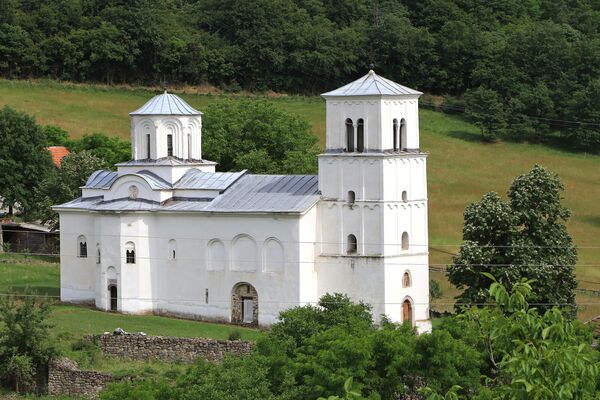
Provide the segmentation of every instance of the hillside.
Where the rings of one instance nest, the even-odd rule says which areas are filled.
[[[566,152],[536,145],[505,143],[483,144],[478,140],[478,129],[459,117],[421,109],[421,148],[431,154],[428,161],[428,173],[430,208],[429,221],[430,227],[431,265],[446,265],[461,238],[462,214],[466,205],[492,190],[504,194],[514,177],[529,170],[536,163],[546,166],[560,175],[565,185],[565,204],[574,211],[568,227],[579,249],[579,260],[577,272],[581,287],[598,289],[600,285],[600,247],[595,239],[600,236],[600,203],[596,199],[600,197],[600,157]],[[74,136],[99,131],[125,138],[129,137],[129,118],[127,113],[137,108],[153,95],[150,91],[87,86],[61,85],[53,82],[31,83],[12,81],[0,81],[0,107],[6,104],[34,115],[40,123],[62,126]],[[309,120],[315,133],[324,144],[325,120],[324,102],[315,97],[290,97],[271,97],[279,107],[303,116]],[[207,104],[225,98],[218,95],[182,94],[183,98],[201,111]],[[444,284],[447,296],[452,294]]]

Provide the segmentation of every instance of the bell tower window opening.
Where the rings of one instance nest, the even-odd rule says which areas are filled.
[[[407,141],[406,122],[404,118],[400,121],[400,142],[401,150],[404,151],[407,149]]]
[[[352,120],[348,118],[345,123],[346,127],[346,140],[347,144],[346,148],[346,152],[354,152],[354,128]]]
[[[355,235],[351,234],[347,236],[347,253],[348,255],[352,255],[357,253],[357,240]]]
[[[394,151],[398,151],[398,120],[394,118],[393,121],[393,149]]]
[[[192,159],[192,135],[190,134],[187,135],[188,153],[188,159]]]
[[[407,192],[408,191],[402,191],[402,200],[403,202],[407,202],[408,201]]]
[[[173,156],[173,136],[172,134],[168,134],[167,137],[167,156]]]
[[[403,277],[402,283],[402,287],[405,288],[411,287],[411,277],[409,272],[407,271],[405,271]]]
[[[401,238],[401,247],[403,251],[405,251],[409,250],[409,236],[407,232],[403,232]]]
[[[362,118],[357,120],[357,152],[364,152],[364,121]]]

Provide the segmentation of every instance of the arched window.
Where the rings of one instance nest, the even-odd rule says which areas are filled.
[[[77,241],[77,257],[82,258],[87,258],[87,243],[86,239],[84,235],[79,235]]]
[[[135,245],[134,243],[130,241],[125,244],[125,251],[126,263],[129,264],[135,264],[136,262],[135,249]]]
[[[348,118],[347,120],[346,118],[346,138],[347,142],[346,151],[349,152],[354,152],[354,128],[352,120]]]
[[[353,191],[348,191],[348,199],[347,199],[349,204],[354,204],[355,202],[355,192]]]
[[[188,142],[187,140],[188,146],[188,159],[192,159],[192,136],[193,135],[189,134],[187,135],[188,139]]]
[[[406,288],[411,287],[411,277],[409,271],[405,271],[403,275],[402,284],[403,287]]]
[[[411,300],[408,298],[403,301],[402,312],[402,321],[404,322],[408,322],[412,324],[412,304]]]
[[[167,156],[173,156],[173,136],[172,134],[168,134],[167,137]]]
[[[355,235],[351,234],[347,236],[347,254],[356,254],[357,252],[357,240]]]
[[[147,157],[145,158],[150,159],[151,157],[151,138],[150,134],[146,134],[146,149]]]
[[[97,256],[96,263],[99,264],[101,263],[101,250],[99,244],[97,247]]]
[[[402,151],[406,150],[407,146],[407,142],[406,123],[405,119],[401,119],[400,124],[400,148]]]
[[[402,194],[402,201],[406,202],[407,201],[408,201],[407,195],[407,191],[403,191]]]
[[[394,118],[393,121],[393,150],[396,151],[398,150],[398,120]]]
[[[407,232],[403,232],[401,238],[401,244],[402,250],[408,250],[409,248],[409,236]]]
[[[177,252],[176,241],[173,239],[172,238],[169,242],[168,249],[169,254],[168,255],[169,260],[175,260],[176,258]]]
[[[363,119],[359,119],[357,122],[357,151],[362,153],[363,151],[364,153],[364,123]]]

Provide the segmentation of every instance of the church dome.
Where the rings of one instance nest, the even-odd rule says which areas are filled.
[[[322,96],[327,97],[363,96],[391,96],[414,95],[421,95],[423,93],[404,86],[378,75],[371,69],[366,75],[350,83],[330,92],[323,93]]]
[[[131,116],[154,115],[202,115],[202,112],[195,109],[177,95],[170,94],[165,90],[164,94],[156,95],[140,108],[130,113]]]

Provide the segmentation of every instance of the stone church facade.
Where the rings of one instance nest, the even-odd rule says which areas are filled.
[[[216,163],[202,159],[202,114],[173,94],[160,94],[131,114],[132,160],[117,165],[117,171],[96,171],[86,182],[80,198],[55,207],[61,218],[61,299],[66,302],[90,302],[100,309],[131,313],[150,312],[252,325],[269,325],[277,321],[278,312],[298,305],[313,304],[325,293],[344,292],[354,300],[371,304],[376,323],[384,313],[393,321],[409,321],[420,332],[430,331],[429,304],[426,156],[419,148],[418,100],[421,93],[388,80],[372,72],[336,90],[323,94],[327,111],[326,149],[319,157],[319,177],[298,175],[258,175],[247,172],[215,172]]]

